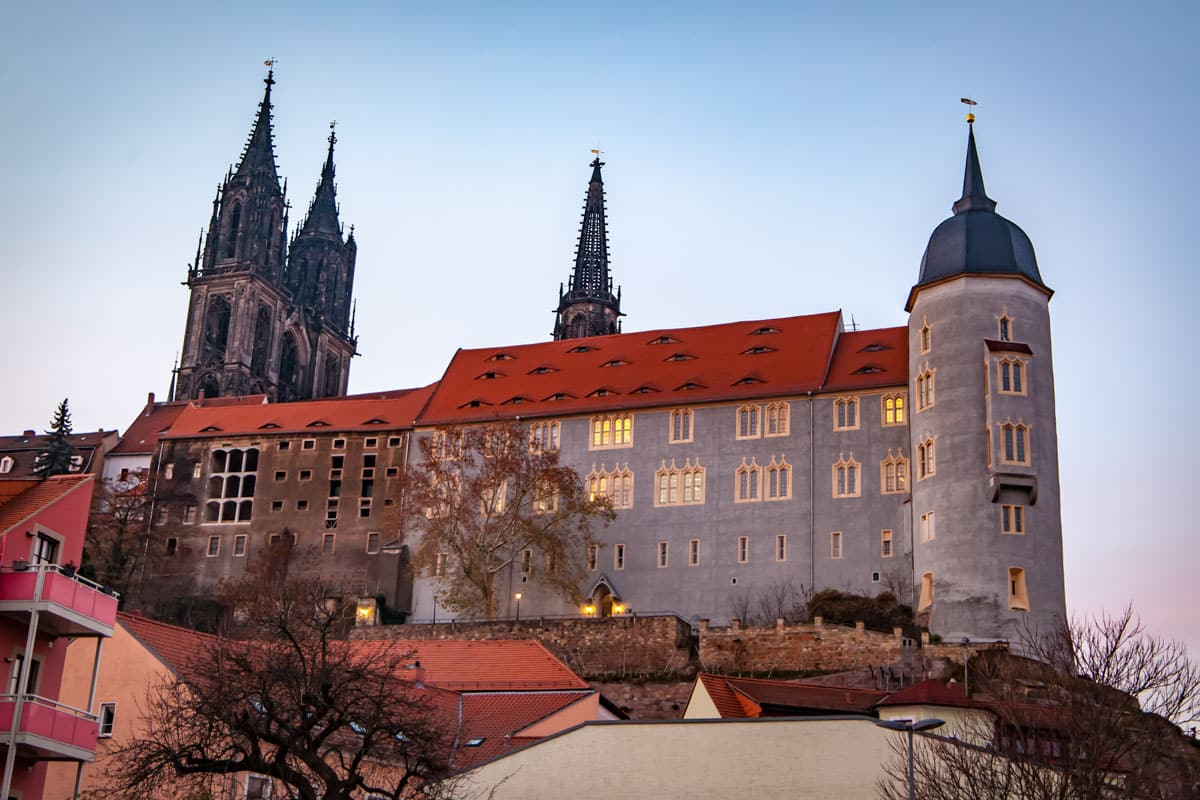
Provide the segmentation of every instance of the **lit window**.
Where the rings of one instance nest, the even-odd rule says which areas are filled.
[[[894,454],[890,449],[887,456],[881,463],[881,494],[888,494],[903,493],[907,491],[908,470],[909,466],[908,460],[901,454]]]
[[[922,354],[927,353],[931,350],[931,327],[927,321],[924,321],[923,325],[920,331],[920,349]]]
[[[756,502],[761,500],[761,469],[752,458],[749,464],[743,461],[736,471],[735,479],[736,493],[735,502]]]
[[[443,552],[435,553],[434,568],[434,577],[440,577],[446,575],[448,558],[448,554]]]
[[[535,453],[551,451],[557,451],[559,447],[561,424],[558,420],[532,423],[530,429],[530,451]]]
[[[1025,533],[1025,510],[1024,506],[1018,505],[1001,505],[1001,532],[1007,534],[1016,534],[1020,535]]]
[[[882,399],[882,423],[884,426],[901,425],[905,423],[905,398],[903,394],[895,394],[893,395],[884,395]]]
[[[737,413],[737,439],[760,438],[760,407],[756,405],[746,405],[738,408]]]
[[[196,479],[200,478],[202,469],[202,463],[198,461],[193,464],[192,478]]]
[[[766,428],[765,435],[769,437],[788,436],[790,432],[790,405],[783,400],[766,404]]]
[[[614,570],[623,570],[625,565],[625,544],[616,544],[614,547]]]
[[[588,490],[589,501],[602,497],[607,497],[611,500],[613,508],[620,509],[632,508],[633,502],[633,474],[627,464],[622,467],[615,467],[611,470],[607,470],[602,465],[599,471],[593,468],[587,477],[585,483]]]
[[[834,401],[834,430],[850,430],[858,428],[858,399],[854,397],[848,398],[839,398]]]
[[[929,542],[935,539],[936,535],[935,522],[935,515],[933,511],[920,515],[919,534],[920,542]]]
[[[670,468],[664,463],[656,473],[655,479],[656,485],[655,506],[688,505],[699,505],[705,503],[705,469],[697,462],[693,463],[689,457],[683,467],[677,467],[673,459]]]
[[[1021,424],[1006,423],[1001,426],[1003,449],[1002,461],[1006,463],[1028,465],[1030,461],[1028,448],[1029,430],[1028,426]]]
[[[689,542],[688,560],[689,566],[698,566],[700,563],[700,539],[691,539]]]
[[[100,703],[99,726],[99,730],[98,734],[99,738],[112,738],[115,719],[115,709],[116,703],[112,702]]]
[[[881,531],[881,537],[880,541],[882,558],[891,558],[893,555],[893,532],[886,529]]]
[[[172,480],[174,471],[174,462],[165,465],[163,472],[163,476],[165,480]]]
[[[927,365],[924,370],[919,373],[916,380],[917,396],[918,396],[917,409],[919,413],[935,405],[935,390],[934,386],[935,370],[930,370]]]
[[[766,468],[766,497],[767,501],[789,499],[791,495],[791,466],[786,462],[786,458],[782,455],[777,458],[773,455],[770,463]]]
[[[842,533],[839,531],[835,531],[830,533],[830,559],[842,559]]]
[[[745,536],[739,536],[737,544],[737,563],[748,563],[748,555],[749,537]]]
[[[692,409],[675,409],[670,412],[669,419],[670,424],[669,443],[692,442],[693,413]]]
[[[246,555],[247,543],[247,535],[243,534],[235,535],[234,544],[233,557],[243,557]]]
[[[861,497],[861,483],[860,479],[861,473],[860,464],[854,460],[852,456],[848,459],[842,454],[832,468],[832,482],[833,496],[839,498]]]
[[[589,544],[586,548],[586,569],[589,571],[596,571],[598,568],[598,554],[599,546],[595,544]]]
[[[1018,359],[1006,358],[998,362],[1000,393],[1022,395],[1026,394],[1025,385],[1025,364]]]
[[[532,504],[532,509],[534,514],[546,514],[556,512],[558,508],[558,503],[559,497],[558,492],[551,487],[547,486],[540,486],[535,494]]]
[[[917,460],[918,464],[917,473],[918,480],[922,480],[936,474],[936,441],[935,437],[931,437],[918,444],[917,451]]]
[[[592,431],[591,449],[623,448],[632,446],[633,428],[631,414],[618,414],[594,417],[591,420]]]
[[[786,534],[779,534],[776,536],[775,551],[775,557],[776,561],[782,562],[787,560],[787,539]]]
[[[922,578],[917,613],[922,613],[931,609],[933,603],[934,595],[933,572],[925,572]]]
[[[1026,611],[1031,610],[1027,591],[1025,569],[1013,567],[1008,569],[1009,587],[1009,608],[1013,610],[1021,610]]]
[[[669,543],[666,541],[659,541],[657,547],[658,560],[657,565],[660,568],[667,568],[669,561]]]

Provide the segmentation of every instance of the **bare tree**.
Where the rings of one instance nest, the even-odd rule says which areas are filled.
[[[971,660],[972,707],[946,730],[950,736],[920,736],[914,760],[916,797],[938,800],[977,798],[981,800],[1096,800],[1118,798],[1188,798],[1200,796],[1200,750],[1177,727],[1194,724],[1200,716],[1200,672],[1181,644],[1147,634],[1129,608],[1120,614],[1077,619],[1046,635],[1026,635],[1024,649],[1029,658],[998,654]],[[907,797],[907,744],[897,740],[895,757],[889,766],[890,781],[880,785],[881,796],[891,800]]]
[[[420,442],[422,460],[409,467],[401,483],[397,511],[403,531],[419,536],[413,567],[428,572],[437,580],[436,591],[440,604],[466,615],[493,618],[497,615],[498,580],[514,569],[529,575],[542,586],[576,601],[585,575],[587,548],[595,544],[591,534],[596,525],[607,526],[615,517],[609,496],[588,492],[574,468],[560,464],[557,450],[531,440],[527,426],[517,423],[499,423],[485,426],[442,428]]]
[[[275,553],[258,563],[245,578],[224,587],[223,598],[235,611],[236,633],[249,638],[210,637],[210,646],[186,663],[176,680],[152,689],[144,707],[144,733],[117,750],[106,773],[109,797],[198,797],[217,792],[219,783],[231,775],[249,773],[268,777],[285,787],[288,797],[303,800],[349,800],[369,794],[394,800],[431,796],[434,785],[448,774],[449,741],[436,727],[428,694],[404,677],[409,655],[387,646],[356,647],[338,637],[346,624],[348,605],[321,583],[291,579],[287,554]]]
[[[106,479],[94,499],[88,522],[85,541],[84,563],[79,572],[101,583],[114,588],[124,597],[128,592],[133,577],[143,565],[147,548],[148,530],[146,515],[149,505],[145,492],[146,484],[137,478],[121,481]]]

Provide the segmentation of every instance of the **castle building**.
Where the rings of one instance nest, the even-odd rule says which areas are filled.
[[[350,362],[356,351],[351,301],[357,248],[353,233],[343,237],[336,200],[333,153],[336,137],[330,132],[328,154],[305,220],[289,243],[287,234],[289,205],[276,168],[271,124],[273,71],[268,72],[264,94],[251,135],[237,167],[227,174],[214,197],[210,222],[187,276],[190,298],[181,358],[173,382],[172,401],[261,393],[278,402],[346,394]]]
[[[586,555],[588,582],[579,588],[597,614],[671,612],[720,624],[773,597],[801,604],[806,593],[829,588],[874,595],[887,589],[910,601],[935,634],[1018,641],[1026,629],[1049,626],[1065,616],[1056,425],[1047,289],[1028,237],[987,197],[972,125],[968,135],[963,194],[931,237],[907,301],[908,325],[874,330],[847,330],[840,312],[619,334],[619,295],[612,295],[600,160],[594,161],[571,287],[561,295],[553,341],[457,351],[437,385],[392,395],[393,408],[368,410],[366,398],[279,405],[189,408],[160,440],[156,522],[163,548],[162,575],[193,576],[209,588],[285,533],[310,542],[328,569],[353,578],[417,620],[451,616],[435,602],[438,577],[426,573],[386,591],[369,561],[392,536],[411,549],[421,545],[378,515],[391,490],[387,480],[422,456],[416,440],[446,426],[517,420],[531,428],[531,446],[554,447],[594,493],[611,497],[617,516]],[[508,604],[520,591],[522,615],[581,613],[582,609],[539,587],[539,557],[530,553],[504,577]]]

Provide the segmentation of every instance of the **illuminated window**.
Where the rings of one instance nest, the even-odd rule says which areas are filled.
[[[595,544],[588,544],[586,550],[586,569],[589,571],[596,571],[598,568],[598,556],[599,546]]]
[[[591,419],[592,432],[591,443],[591,449],[623,448],[632,446],[633,427],[631,414],[616,414],[595,417]]]
[[[1001,532],[1007,534],[1014,534],[1021,535],[1025,533],[1025,510],[1024,506],[1018,505],[1001,505]]]
[[[936,474],[936,452],[935,437],[930,437],[918,444],[917,451],[917,475],[919,481]]]
[[[1029,430],[1028,426],[1021,424],[1006,423],[1001,426],[1002,440],[1002,461],[1005,463],[1026,465],[1030,463],[1028,446],[1029,436]]]
[[[766,428],[765,435],[771,437],[788,436],[790,432],[790,405],[783,400],[766,404]]]
[[[545,486],[539,486],[535,492],[534,498],[532,502],[532,510],[534,514],[546,514],[556,512],[558,508],[558,504],[559,496],[557,491],[551,487]]]
[[[736,438],[741,439],[759,438],[761,434],[760,427],[760,407],[756,405],[745,405],[738,408],[737,413],[737,427]]]
[[[861,496],[861,483],[860,479],[861,473],[860,464],[854,460],[852,456],[848,459],[842,454],[832,468],[832,480],[833,496],[839,498],[849,498]]]
[[[752,458],[749,464],[743,461],[736,471],[735,478],[736,493],[735,502],[756,502],[761,500],[761,483],[762,471]]]
[[[933,572],[925,572],[922,579],[917,613],[922,613],[931,609],[934,597]]]
[[[625,543],[614,545],[614,570],[623,570],[625,565]]]
[[[689,566],[698,566],[700,563],[700,539],[689,539],[688,562]]]
[[[880,553],[882,558],[891,558],[893,555],[893,531],[886,529],[881,531],[880,544]]]
[[[507,497],[507,480],[502,480],[499,485],[485,485],[480,488],[480,514],[485,517],[495,517],[503,515],[506,507]]]
[[[766,497],[767,501],[789,499],[791,495],[791,467],[783,456],[779,456],[779,460],[773,455],[770,464],[765,468],[766,478]]]
[[[1029,611],[1030,607],[1026,584],[1025,569],[1012,567],[1008,569],[1009,589],[1009,608],[1013,610]]]
[[[787,560],[787,539],[786,534],[779,534],[776,536],[775,551],[775,557],[776,561],[782,562]]]
[[[835,531],[830,533],[830,559],[842,559],[842,532],[838,531]]]
[[[606,470],[601,464],[601,468],[598,472],[594,467],[587,477],[585,484],[588,490],[589,500],[594,500],[600,497],[609,497],[614,508],[621,509],[631,508],[633,504],[633,474],[627,464],[623,467],[615,467],[611,470]]]
[[[850,430],[859,428],[858,417],[858,399],[854,397],[839,398],[834,401],[834,430]]]
[[[446,575],[448,559],[448,553],[440,552],[435,554],[434,569],[434,577],[440,577]]]
[[[935,391],[934,386],[935,370],[931,370],[927,366],[917,377],[916,383],[918,399],[917,404],[917,411],[919,413],[935,405]]]
[[[669,443],[676,443],[691,442],[693,438],[693,411],[689,409],[676,409],[671,411],[669,417],[670,424]]]
[[[557,420],[531,423],[530,430],[530,451],[537,453],[551,451],[557,451],[559,447],[561,425]]]
[[[931,325],[925,320],[920,331],[920,349],[922,354],[927,353],[931,350]]]
[[[936,538],[935,519],[935,515],[933,511],[920,515],[919,534],[920,542],[928,542],[932,541]]]
[[[697,462],[693,463],[689,458],[683,467],[676,467],[674,460],[669,468],[665,463],[656,473],[655,506],[684,505],[697,505],[705,503],[705,469]]]
[[[892,494],[903,493],[907,491],[908,472],[909,466],[908,459],[901,454],[894,454],[890,449],[887,456],[881,463],[881,494]]]
[[[1026,394],[1025,383],[1025,364],[1018,359],[1012,358],[1000,359],[997,365],[999,376],[1000,393],[1022,395]]]
[[[885,395],[882,398],[882,423],[884,426],[901,425],[905,423],[905,397],[902,393],[901,394]]]
[[[737,563],[748,563],[748,555],[749,537],[745,536],[738,537],[737,548]]]
[[[658,541],[657,550],[658,559],[657,564],[658,568],[667,568],[669,563],[668,559],[669,555],[669,543],[666,541]]]

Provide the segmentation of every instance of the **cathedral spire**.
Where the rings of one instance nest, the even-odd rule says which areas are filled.
[[[587,192],[575,261],[566,294],[560,289],[559,305],[556,311],[555,340],[616,333],[619,329],[618,320],[621,315],[619,294],[614,296],[608,253],[607,230],[604,187],[601,169],[605,165],[596,149]]]
[[[300,234],[321,233],[341,237],[341,230],[338,219],[338,210],[336,200],[335,169],[334,162],[334,146],[337,140],[334,130],[336,123],[331,122],[327,156],[316,191],[301,229]]]
[[[260,104],[254,127],[233,177],[249,178],[258,174],[265,174],[271,181],[276,190],[279,191],[279,182],[275,160],[273,146],[271,89],[275,82],[273,78],[273,62],[268,62],[269,70],[264,82],[266,86],[263,99]]]

